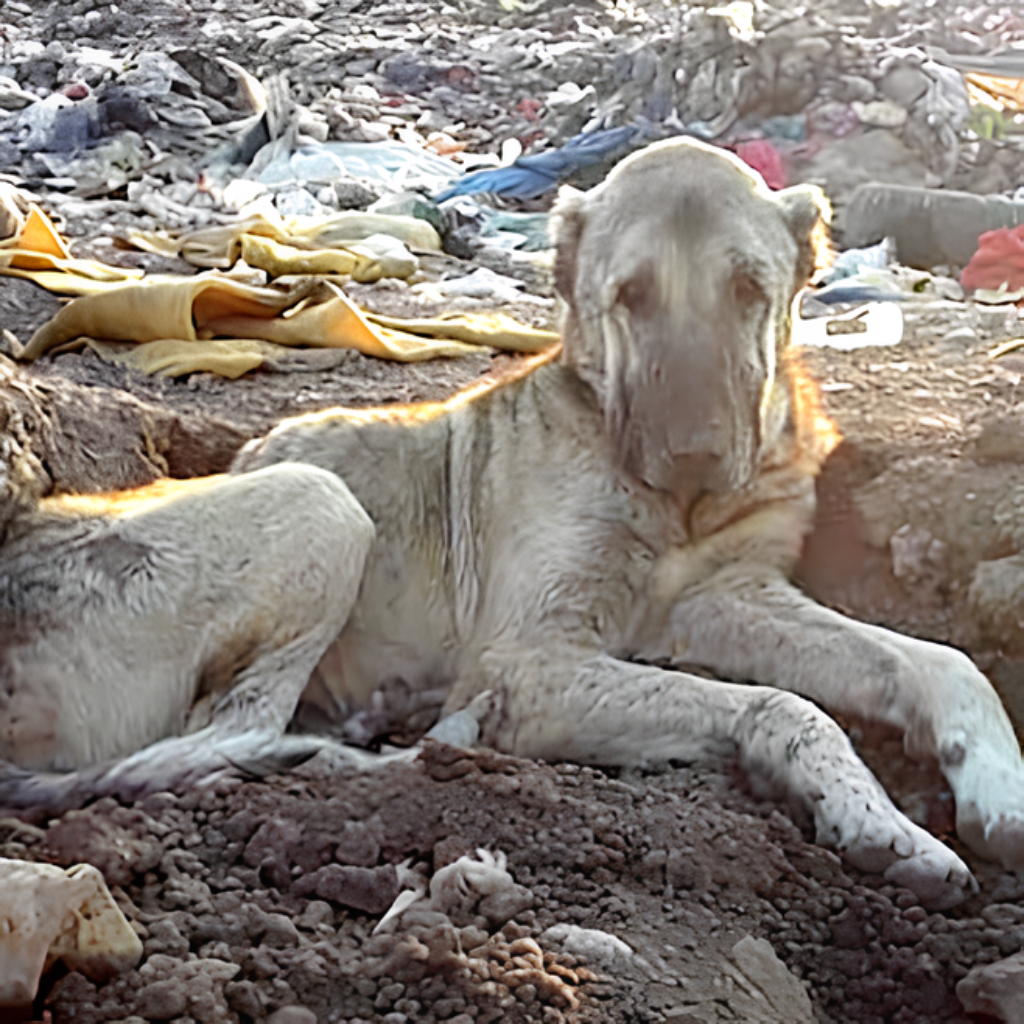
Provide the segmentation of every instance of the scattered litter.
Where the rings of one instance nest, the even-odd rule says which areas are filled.
[[[485,267],[479,267],[467,276],[451,278],[437,282],[422,283],[412,287],[415,292],[432,297],[442,298],[456,296],[484,299],[500,302],[513,302],[522,298],[524,282],[495,272]]]
[[[633,126],[579,134],[568,141],[562,148],[533,155],[520,157],[508,167],[472,173],[437,195],[437,201],[442,202],[455,196],[485,193],[497,195],[507,199],[535,199],[551,191],[561,182],[582,170],[610,159],[613,154],[621,156],[628,147],[636,142],[640,134],[639,129]]]
[[[984,305],[1014,305],[1024,301],[1024,288],[1010,290],[1005,283],[994,289],[978,288],[971,295],[972,301]]]
[[[1024,338],[1015,338],[1004,341],[990,350],[988,354],[989,358],[995,359],[1019,350],[1024,347]]]
[[[752,140],[738,143],[735,148],[736,155],[752,168],[760,173],[769,187],[778,190],[786,187],[787,177],[781,155],[776,147],[766,140]]]
[[[808,292],[807,295],[820,303],[831,305],[855,302],[883,302],[902,301],[910,297],[894,271],[885,268],[861,270],[838,279],[817,289]]]
[[[893,303],[871,303],[836,316],[828,316],[811,319],[795,318],[793,326],[793,340],[798,346],[828,347],[845,351],[868,347],[897,345],[902,340],[904,323],[903,314],[899,306]]]
[[[830,284],[841,279],[854,277],[865,271],[882,270],[889,266],[893,260],[895,252],[895,240],[889,237],[876,245],[864,248],[855,248],[847,249],[837,254],[827,272],[822,279],[822,284]]]
[[[449,160],[418,148],[392,141],[373,143],[333,142],[304,146],[287,156],[277,158],[258,174],[257,180],[266,185],[279,186],[291,183],[329,183],[338,178],[364,179],[384,185],[394,193],[418,188],[431,193],[444,188],[462,175],[461,169]]]
[[[1001,228],[981,234],[978,240],[977,250],[961,274],[960,281],[964,289],[973,290],[1020,292],[1024,287],[1024,224],[1014,228]]]

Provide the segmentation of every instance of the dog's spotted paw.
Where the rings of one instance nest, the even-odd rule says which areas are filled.
[[[955,853],[935,838],[910,823],[917,832],[916,843],[910,855],[898,857],[884,872],[884,877],[891,883],[906,887],[915,893],[926,908],[933,910],[944,910],[957,905],[968,895],[978,891],[977,883],[967,866]]]
[[[888,881],[909,888],[928,909],[941,910],[957,905],[969,894],[977,891],[977,884],[966,864],[953,851],[903,815],[877,785],[865,789],[852,785],[840,799],[821,799],[815,811],[818,841],[835,847],[853,865],[863,870],[883,875]]]

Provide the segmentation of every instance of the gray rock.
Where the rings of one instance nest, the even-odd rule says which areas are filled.
[[[999,196],[981,196],[959,191],[908,187],[891,184],[868,184],[856,189],[842,214],[843,240],[847,247],[861,247],[879,242],[887,236],[896,240],[898,260],[903,264],[924,269],[943,264],[964,267],[976,251],[979,236],[984,232],[1003,227],[1016,227],[1024,222],[1024,203]]]
[[[956,994],[969,1014],[985,1014],[998,1020],[1014,1023],[1024,1020],[1024,953],[1019,953],[998,962],[975,967],[956,985]]]
[[[270,1015],[267,1019],[267,1024],[317,1024],[317,1017],[315,1013],[307,1008],[295,1005],[282,1007]]]
[[[766,1020],[776,1019],[782,1024],[812,1024],[816,1019],[810,999],[804,987],[777,956],[772,946],[767,940],[747,935],[732,948],[731,956],[736,965],[746,978],[754,984],[777,1014],[774,1018],[769,1014],[764,1015]]]
[[[188,993],[185,981],[179,976],[152,983],[143,990],[137,1006],[140,1015],[149,1020],[163,1021],[183,1015],[188,1007]]]
[[[313,890],[318,897],[372,914],[382,913],[390,907],[399,893],[397,873],[393,865],[387,865],[376,869],[330,864],[306,877],[296,889],[296,895],[303,895]]]
[[[267,929],[261,941],[262,945],[278,948],[283,948],[299,945],[299,933],[293,921],[288,917],[279,913],[268,914],[267,923]]]

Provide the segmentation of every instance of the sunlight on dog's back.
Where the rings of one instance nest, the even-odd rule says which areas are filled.
[[[51,496],[40,502],[40,510],[45,513],[73,516],[102,516],[127,517],[151,511],[168,504],[186,495],[192,495],[208,489],[224,479],[223,473],[199,478],[181,480],[177,479],[160,479],[146,485],[128,490],[90,494],[64,494]]]

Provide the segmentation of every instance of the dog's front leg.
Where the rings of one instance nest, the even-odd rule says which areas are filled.
[[[493,713],[482,722],[484,739],[517,755],[604,765],[630,765],[674,759],[691,760],[711,752],[736,752],[754,783],[786,796],[813,820],[817,841],[836,847],[850,862],[912,889],[934,908],[955,905],[975,883],[966,866],[953,852],[908,819],[896,809],[835,722],[807,700],[772,688],[722,683],[676,671],[625,662],[606,655],[570,660],[539,654],[485,666],[485,674],[497,699]]]
[[[906,637],[882,628],[854,621],[813,602],[781,577],[737,576],[706,586],[699,596],[679,602],[673,609],[661,653],[681,662],[700,664],[732,679],[747,679],[802,694],[835,711],[891,724],[903,730],[908,753],[936,757],[955,795],[959,836],[979,853],[1010,868],[1024,867],[1024,771],[1018,739],[993,687],[967,657],[955,649]]]

